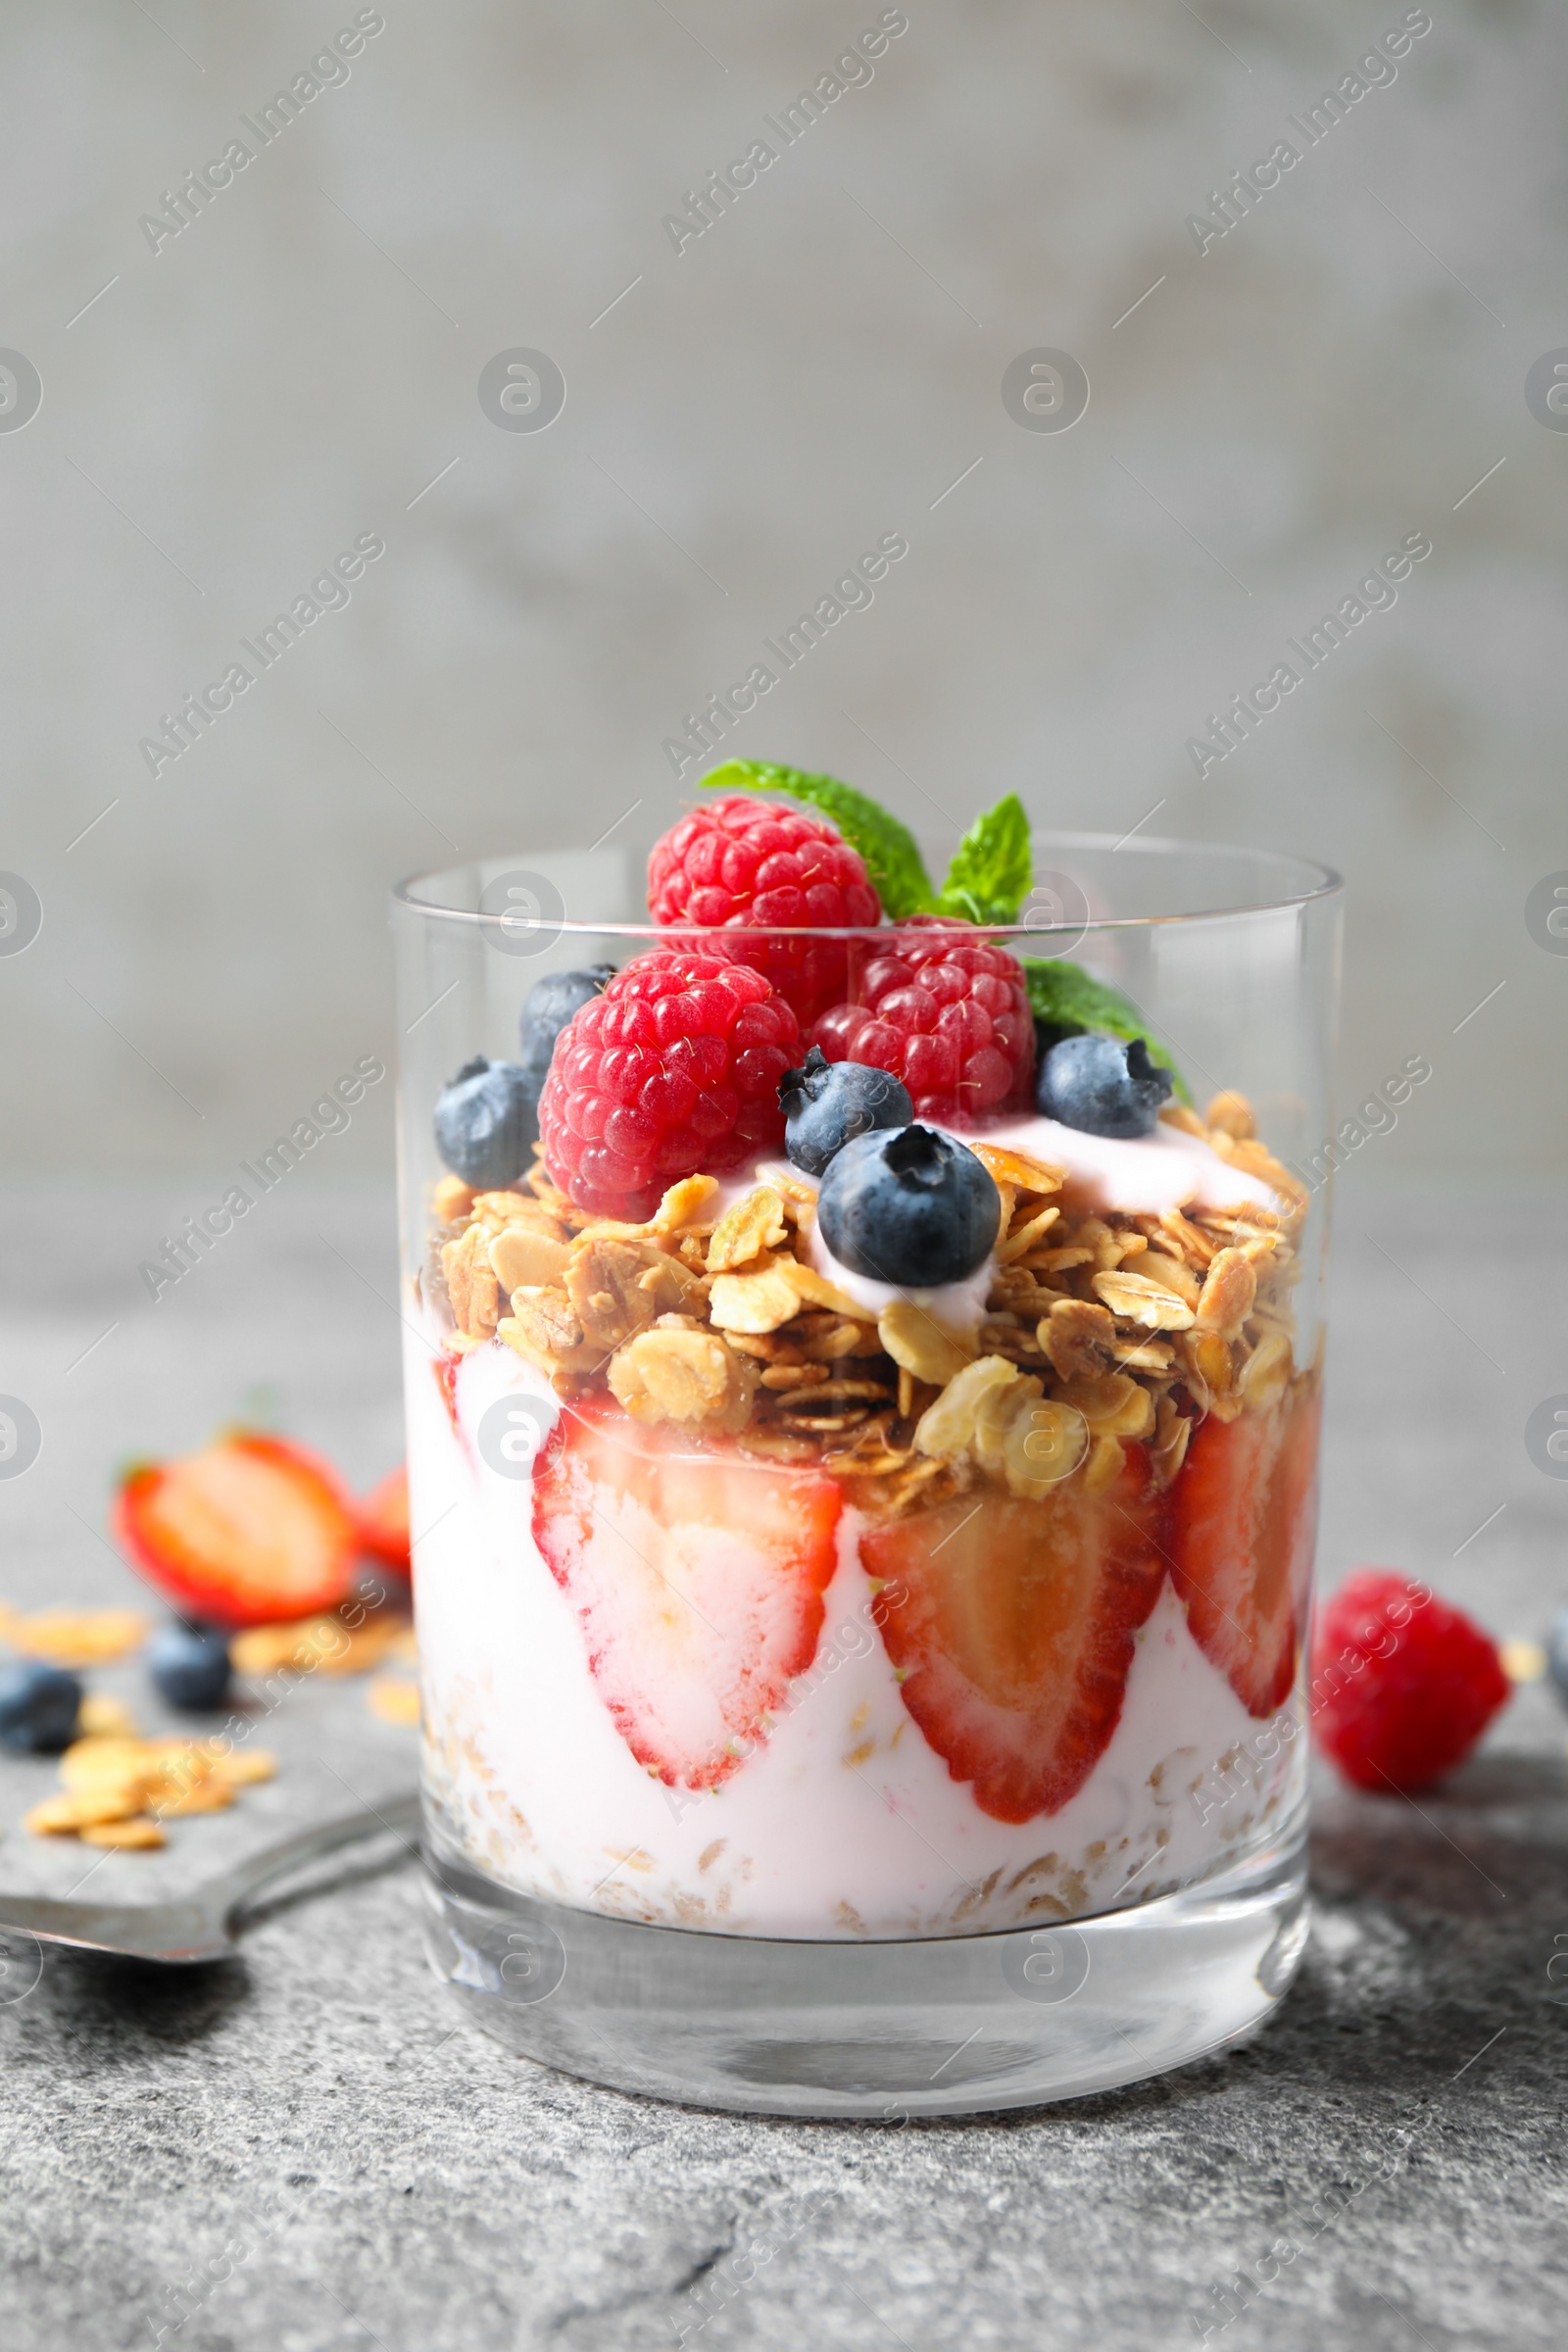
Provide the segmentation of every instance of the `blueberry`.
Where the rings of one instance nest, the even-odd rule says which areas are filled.
[[[437,1099],[434,1119],[435,1141],[445,1163],[466,1182],[481,1191],[508,1188],[527,1165],[538,1134],[537,1107],[540,1083],[518,1064],[476,1057],[466,1063]]]
[[[575,1012],[603,990],[617,968],[612,964],[603,963],[577,970],[548,974],[535,982],[525,1001],[520,1021],[520,1054],[524,1066],[541,1055],[546,1069],[557,1037]]]
[[[876,1131],[852,1138],[834,1156],[820,1187],[817,1211],[820,1230],[834,1257],[850,1271],[904,1288],[930,1289],[962,1280],[982,1263],[996,1241],[1002,1209],[997,1186],[981,1161],[959,1142],[913,1123],[894,1131]]]
[[[217,1630],[183,1618],[175,1618],[156,1630],[147,1642],[145,1658],[149,1676],[160,1696],[175,1710],[202,1711],[220,1707],[228,1693],[231,1670],[227,1639]]]
[[[74,1740],[83,1688],[75,1675],[38,1662],[23,1662],[0,1669],[0,1745],[18,1753],[59,1752]]]
[[[1066,1037],[1081,1034],[1081,1030],[1069,1025],[1065,1026],[1035,1016],[1034,1029],[1036,1045],[1036,1069],[1041,1068],[1053,1048]]]
[[[522,1074],[523,1084],[520,1092],[527,1104],[528,1141],[530,1146],[538,1139],[538,1106],[553,1056],[554,1041],[546,1037],[528,1050],[516,1066]]]
[[[786,1116],[786,1150],[791,1162],[810,1175],[822,1176],[832,1158],[850,1139],[878,1130],[906,1127],[913,1118],[912,1100],[901,1081],[882,1069],[848,1061],[829,1063],[819,1047],[811,1046],[802,1066],[786,1073],[778,1088],[778,1101]]]
[[[1153,1133],[1160,1105],[1174,1089],[1170,1072],[1153,1061],[1143,1039],[1124,1040],[1105,1034],[1088,1033],[1067,1037],[1050,1049],[1041,1067],[1037,1085],[1037,1104],[1042,1113],[1071,1128],[1107,1138],[1130,1139]]]

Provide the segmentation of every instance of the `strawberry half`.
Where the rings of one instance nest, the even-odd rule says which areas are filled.
[[[327,1463],[278,1437],[241,1432],[169,1463],[140,1465],[127,1474],[115,1500],[113,1532],[132,1560],[181,1613],[226,1630],[292,1620],[333,1608],[350,1591],[360,1537],[352,1506]]]
[[[1196,1429],[1172,1493],[1174,1580],[1194,1638],[1254,1718],[1267,1718],[1286,1702],[1292,1689],[1306,1629],[1315,1540],[1320,1394],[1315,1385],[1225,1423],[1211,1416]]]
[[[693,1789],[715,1788],[736,1770],[815,1652],[823,1620],[823,1593],[834,1573],[841,1494],[836,1481],[819,1473],[760,1466],[730,1450],[681,1454],[663,1449],[610,1398],[593,1396],[564,1407],[535,1465],[533,1530],[541,1553],[580,1621],[600,1693],[632,1753],[664,1783]]]
[[[360,1546],[406,1578],[411,1575],[411,1528],[407,1465],[401,1465],[380,1482],[357,1506]]]
[[[1019,1824],[1058,1810],[1080,1789],[1117,1728],[1136,1634],[1155,1605],[1165,1567],[1157,1542],[1159,1511],[1144,1447],[1133,1445],[1117,1479],[1098,1496],[1071,1480],[1043,1500],[1023,1500],[996,1490],[893,1521],[861,1536],[861,1564],[881,1584],[872,1608],[887,1650],[902,1674],[902,1696],[910,1716],[956,1781],[972,1783],[976,1804],[994,1819]]]

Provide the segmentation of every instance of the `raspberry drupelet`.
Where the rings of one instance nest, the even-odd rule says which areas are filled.
[[[660,952],[634,959],[573,1016],[557,1043],[539,1104],[540,1135],[551,1176],[578,1206],[592,1213],[636,1221],[650,1216],[668,1185],[699,1170],[719,1173],[739,1166],[760,1149],[782,1144],[784,1121],[776,1090],[786,1070],[800,1059],[800,1033],[794,1011],[760,971],[713,956]]]
[[[816,1021],[810,1037],[830,1061],[852,1060],[885,1070],[901,1080],[912,1099],[916,1120],[969,1126],[988,1113],[1030,1110],[1034,1055],[1033,1020],[1023,973],[1014,956],[974,936],[972,929],[917,917],[893,927],[859,976],[856,1002],[833,1006]]]
[[[880,922],[881,906],[859,854],[827,821],[744,795],[726,795],[689,812],[654,847],[649,865],[649,906],[656,922],[734,930],[871,927]],[[773,937],[724,946],[722,952],[765,973],[805,1025],[846,993],[848,955],[845,941]]]

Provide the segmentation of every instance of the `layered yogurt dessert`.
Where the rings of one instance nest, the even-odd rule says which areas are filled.
[[[1017,954],[1005,935],[1028,876],[1027,827],[1015,801],[980,819],[939,893],[896,821],[832,780],[734,761],[652,855],[649,908],[660,933],[623,963],[552,973],[530,992],[517,1060],[466,1063],[434,1106],[446,1176],[429,1188],[427,1255],[406,1317],[416,1587],[427,1761],[438,1841],[480,1873],[527,1894],[643,1922],[779,1937],[897,1939],[1049,1924],[1168,1895],[1289,1833],[1300,1801],[1300,1742],[1264,1735],[1299,1677],[1313,1544],[1320,1369],[1298,1359],[1291,1300],[1307,1196],[1256,1137],[1249,1103],[1226,1092],[1200,1115],[1133,1005],[1072,964]]]

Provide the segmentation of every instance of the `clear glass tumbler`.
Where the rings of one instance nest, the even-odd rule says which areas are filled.
[[[621,2089],[746,2112],[888,2119],[1016,2106],[1103,2089],[1185,2062],[1254,2029],[1289,1986],[1305,1937],[1305,1682],[1322,1368],[1328,1072],[1338,986],[1339,880],[1315,864],[1247,849],[1065,835],[1036,842],[1040,871],[1015,927],[662,934],[647,921],[632,859],[611,850],[458,866],[396,891],[406,1398],[422,1705],[432,1961],[483,2025],[518,2052]],[[1039,1054],[1078,1028],[1135,1030],[1173,1085],[1152,1134],[1119,1141],[1040,1116],[1019,1087],[976,1118],[916,1102],[914,1157],[957,1145],[984,1209],[981,1264],[962,1281],[875,1280],[877,1214],[858,1267],[835,1255],[816,1217],[818,1179],[784,1155],[773,1065],[804,1059],[805,1034],[761,1027],[740,1124],[703,1043],[712,974],[794,975],[834,1059],[851,1052],[910,953],[1003,975],[989,1001],[1005,1008],[1028,971]],[[604,1105],[574,1142],[580,1199],[566,1197],[509,1105],[437,1148],[437,1099],[472,1062],[526,1063],[528,1000],[542,977],[695,957],[661,1018],[697,1083],[658,1181],[618,1193]],[[606,1008],[578,1012],[554,1053],[562,1089],[614,1043]],[[714,1166],[693,1165],[693,1136],[724,1129]]]

